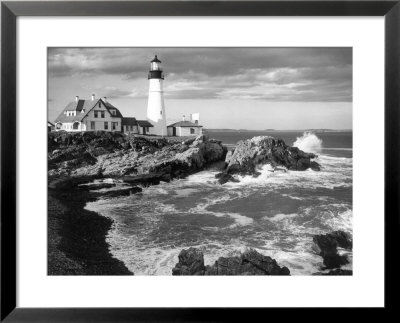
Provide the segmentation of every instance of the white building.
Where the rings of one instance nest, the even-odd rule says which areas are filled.
[[[63,130],[72,132],[101,130],[108,131],[121,131],[121,128],[123,116],[118,109],[108,102],[106,98],[100,99],[96,99],[93,93],[91,100],[82,100],[77,96],[74,101],[69,103],[55,121],[55,130],[58,131]]]
[[[148,75],[149,83],[149,90],[147,112],[147,119],[154,127],[152,130],[152,134],[163,136],[167,135],[166,119],[163,90],[163,83],[164,77],[163,72],[161,68],[161,62],[155,54],[155,58],[151,61],[150,70]]]
[[[167,129],[168,136],[180,136],[178,137],[187,136],[197,136],[202,134],[202,127],[199,123],[199,115],[198,113],[196,114],[191,114],[191,121],[189,121],[185,120],[185,116],[184,115],[182,121],[177,122],[168,126]]]

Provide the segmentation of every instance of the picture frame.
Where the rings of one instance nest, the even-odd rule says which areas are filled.
[[[1,321],[12,322],[44,321],[59,322],[108,321],[116,322],[137,321],[235,321],[247,311],[262,312],[264,309],[233,309],[145,308],[23,308],[17,307],[17,247],[16,243],[17,231],[17,157],[16,153],[17,143],[17,77],[16,73],[17,37],[16,19],[22,16],[385,16],[385,22],[385,309],[395,309],[395,298],[390,296],[390,291],[398,282],[391,259],[396,253],[396,245],[392,240],[399,232],[398,218],[399,212],[399,165],[400,149],[399,145],[400,73],[400,1],[387,1],[382,1],[98,1],[74,1],[70,2],[52,1],[3,1],[1,5],[1,181],[2,188],[1,195]]]

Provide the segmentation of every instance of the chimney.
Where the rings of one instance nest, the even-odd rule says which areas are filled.
[[[182,116],[182,121],[185,121],[185,115]]]
[[[107,102],[107,97],[103,97],[103,101],[106,102]]]
[[[92,94],[91,99],[93,102],[95,99],[95,94]]]
[[[76,96],[75,99],[76,102],[80,101],[79,100],[79,96]]]

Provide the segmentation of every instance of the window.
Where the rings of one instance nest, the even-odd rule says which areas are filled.
[[[100,101],[98,106],[101,108],[101,103]]]
[[[149,132],[149,127],[146,127],[146,132]]]
[[[95,122],[93,121],[91,121],[90,125],[91,123],[91,130],[95,130]]]
[[[98,111],[95,110],[94,113],[94,118],[98,118]]]
[[[116,130],[117,125],[118,127],[118,122],[112,122],[112,130]]]
[[[104,129],[107,130],[108,130],[108,122],[104,122]]]
[[[105,118],[105,111],[101,111],[101,118]]]
[[[194,128],[190,128],[190,134],[195,134],[195,129]]]
[[[115,116],[116,114],[116,110],[110,110],[112,115]]]

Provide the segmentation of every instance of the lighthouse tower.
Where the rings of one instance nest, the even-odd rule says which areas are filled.
[[[160,66],[161,62],[155,54],[155,58],[151,61],[150,70],[148,75],[149,83],[149,91],[147,111],[147,118],[154,126],[152,133],[162,136],[166,136],[167,134],[166,119],[164,102],[163,91],[163,83],[164,77],[163,72]]]

